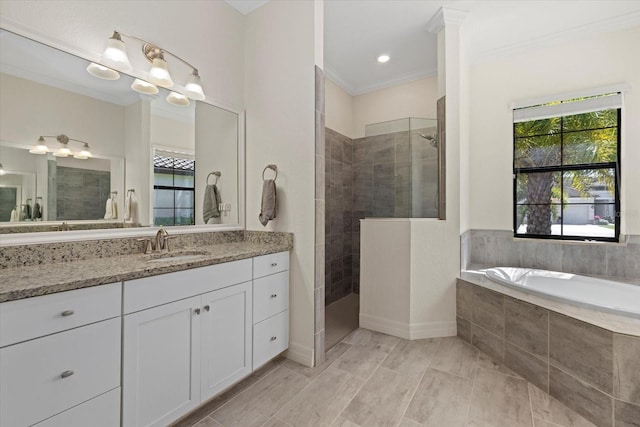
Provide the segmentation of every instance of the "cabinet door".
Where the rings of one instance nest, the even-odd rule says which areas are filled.
[[[202,400],[206,400],[251,372],[252,338],[252,282],[248,282],[202,295],[203,312],[202,319],[202,382],[201,386]]]
[[[200,297],[193,297],[124,316],[123,367],[123,426],[164,426],[200,404],[200,317]]]

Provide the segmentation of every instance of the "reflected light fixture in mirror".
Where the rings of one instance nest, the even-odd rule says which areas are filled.
[[[146,81],[136,78],[130,87],[135,91],[142,94],[151,95],[158,94],[159,90],[156,86]]]
[[[200,76],[198,75],[198,71],[194,69],[192,73],[188,78],[185,86],[184,95],[192,99],[197,100],[204,100],[205,96],[200,82]]]
[[[170,91],[169,95],[167,96],[166,101],[171,104],[178,106],[189,106],[190,102],[188,98],[184,96],[183,95],[173,91]]]
[[[120,74],[116,71],[107,67],[91,62],[87,68],[87,71],[92,75],[99,78],[107,80],[117,80],[120,78]]]
[[[88,159],[92,157],[89,145],[87,142],[71,138],[63,134],[56,136],[40,136],[37,145],[33,148],[29,150],[30,153],[35,154],[45,154],[51,151],[46,144],[45,138],[56,138],[59,144],[58,148],[53,152],[53,156],[60,157],[66,157],[73,155],[74,158],[82,160]],[[77,142],[82,144],[80,151],[74,152],[68,147],[69,141]]]
[[[0,176],[2,176],[6,174],[5,169],[4,171],[4,167],[2,163],[0,163]]]

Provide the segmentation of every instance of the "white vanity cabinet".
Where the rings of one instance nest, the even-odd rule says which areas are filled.
[[[274,357],[288,348],[289,334],[289,252],[279,252],[254,258],[253,271],[253,296],[254,300],[253,321],[253,369],[256,369]]]
[[[123,398],[123,426],[165,426],[251,372],[252,281],[252,259],[226,263],[124,282]]]
[[[88,425],[110,427],[118,426],[120,421],[121,302],[121,283],[111,284],[8,302],[0,303],[0,425],[14,427],[35,425],[49,427],[61,426],[70,427]]]

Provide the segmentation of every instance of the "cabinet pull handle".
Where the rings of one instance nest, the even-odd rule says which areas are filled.
[[[196,315],[199,315],[201,311],[200,308],[195,308],[194,311]]]
[[[276,298],[277,296],[277,294],[271,294],[270,298],[271,297],[272,298]]]
[[[210,312],[210,307],[211,306],[208,305],[204,306],[204,310],[208,312],[209,310]]]
[[[276,336],[272,336],[270,340],[270,341],[274,341],[278,338]]]
[[[61,313],[61,316],[65,317],[70,316],[74,314],[74,310],[66,310]]]
[[[272,267],[275,267],[279,264],[276,262],[272,263],[271,264]]]
[[[71,370],[67,370],[63,372],[62,371],[61,378],[64,378],[62,379],[72,376],[74,373],[75,372]]]

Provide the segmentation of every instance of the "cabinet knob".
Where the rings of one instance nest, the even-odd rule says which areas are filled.
[[[72,376],[74,373],[75,372],[71,370],[67,370],[63,372],[62,371],[61,378],[64,378],[62,379]]]
[[[210,307],[211,306],[208,305],[204,306],[204,310],[208,312],[209,310],[210,312]]]
[[[270,298],[271,297],[272,298],[276,298],[277,296],[277,294],[271,294]]]
[[[196,315],[199,315],[201,311],[200,308],[195,308],[194,311]]]
[[[270,340],[270,341],[274,341],[278,338],[276,336],[272,336]]]
[[[70,316],[74,314],[74,310],[66,310],[61,313],[61,316],[65,317]]]
[[[271,264],[272,267],[275,267],[279,264],[276,262],[272,263]]]

